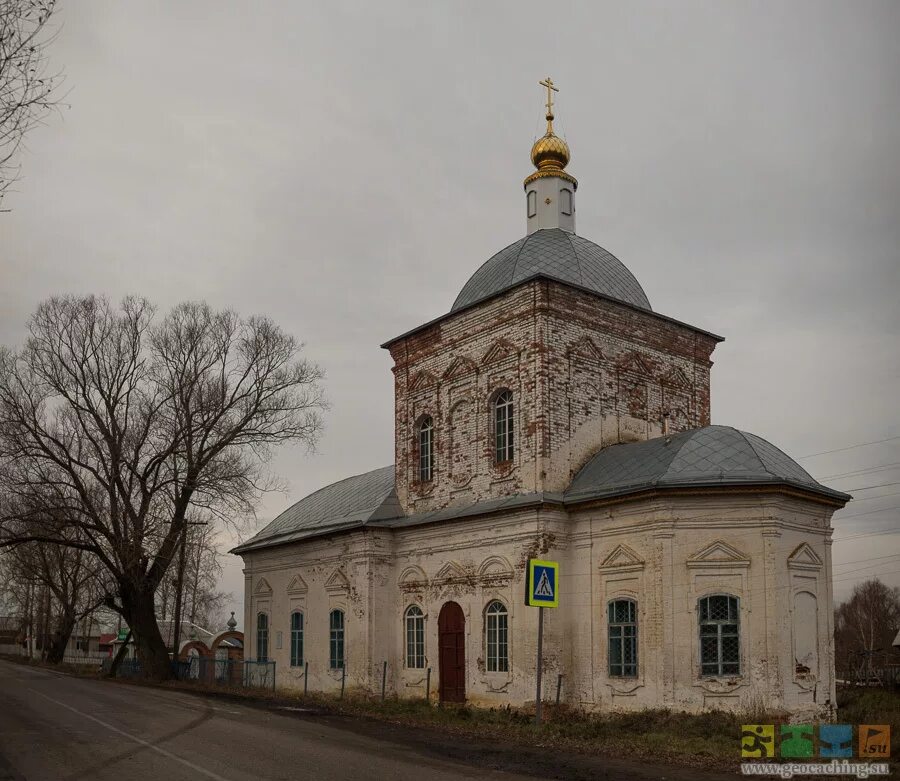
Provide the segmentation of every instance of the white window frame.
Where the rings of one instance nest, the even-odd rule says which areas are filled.
[[[717,593],[703,596],[697,602],[698,638],[698,655],[700,676],[704,678],[729,677],[740,676],[742,668],[741,641],[740,598],[734,595],[725,593]],[[727,617],[721,619],[703,618],[705,605],[708,616],[711,599],[727,599]],[[724,661],[724,641],[733,639],[737,652],[737,659],[732,661]],[[704,655],[704,639],[715,639],[715,659],[707,659]],[[708,669],[715,666],[715,670]]]
[[[515,453],[515,409],[512,391],[508,389],[501,389],[495,394],[492,405],[494,449],[494,464],[500,464],[513,461]]]
[[[418,451],[418,476],[419,482],[425,483],[433,481],[434,471],[434,425],[432,416],[426,416],[421,420],[417,429]]]
[[[509,673],[509,612],[505,604],[498,599],[492,599],[486,606],[484,614],[485,638],[485,659],[487,673]]]
[[[404,614],[405,648],[405,667],[412,669],[422,669],[426,666],[425,645],[425,614],[418,605],[414,604],[408,606]]]
[[[607,624],[608,640],[607,649],[608,653],[607,664],[607,671],[610,678],[638,678],[639,663],[638,650],[638,605],[636,600],[628,597],[621,597],[610,600],[607,604]],[[631,616],[630,620],[624,621],[616,620],[616,606],[621,603],[626,603],[630,606]],[[615,665],[619,670],[614,671],[613,656],[613,647],[616,643],[619,648],[619,662]],[[626,648],[629,643],[633,649],[633,662],[626,662]]]

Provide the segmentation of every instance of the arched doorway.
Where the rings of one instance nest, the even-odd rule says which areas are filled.
[[[450,702],[465,702],[465,618],[461,608],[456,602],[446,602],[441,610],[438,618],[439,644],[440,700]]]

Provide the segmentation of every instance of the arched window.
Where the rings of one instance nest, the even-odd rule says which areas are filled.
[[[331,669],[340,669],[344,667],[344,611],[337,609],[330,611],[330,648],[329,663]]]
[[[418,430],[418,444],[419,466],[418,474],[420,482],[428,482],[432,480],[433,474],[434,457],[433,440],[433,421],[430,416],[423,419],[420,424]]]
[[[405,612],[406,647],[406,668],[425,668],[425,623],[423,611],[417,605],[410,605]]]
[[[572,214],[572,191],[566,188],[560,189],[561,209],[562,214],[568,216]]]
[[[268,638],[269,634],[268,617],[266,613],[260,612],[257,616],[256,656],[258,661],[267,661],[268,657]]]
[[[495,396],[493,408],[495,444],[494,461],[499,464],[513,459],[514,453],[513,396],[509,390],[502,390]]]
[[[302,612],[296,611],[291,614],[290,662],[292,667],[303,666],[303,656],[304,652],[303,645],[304,617]]]
[[[637,673],[637,611],[636,602],[630,599],[619,599],[608,603],[608,626],[609,640],[608,669],[610,677],[635,677]]]
[[[508,613],[506,608],[499,600],[493,600],[487,607],[485,613],[486,657],[487,672],[507,672],[509,668],[508,653]]]
[[[530,190],[527,195],[527,213],[528,219],[536,215],[537,207],[537,195],[535,190]]]
[[[737,597],[726,595],[711,595],[700,599],[698,603],[701,676],[740,675],[740,628],[739,601]]]

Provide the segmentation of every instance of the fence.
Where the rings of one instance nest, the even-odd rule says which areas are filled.
[[[63,658],[62,663],[68,665],[82,667],[86,667],[98,670],[102,669],[104,663],[109,660],[109,655],[103,655],[67,654]]]
[[[178,680],[203,682],[201,683],[229,688],[259,688],[275,690],[275,661],[218,659],[205,657],[194,656],[183,660],[175,660],[171,662],[174,675]],[[136,678],[142,676],[142,667],[139,659],[123,659],[117,671],[117,677],[126,678]],[[102,670],[108,674],[112,659],[103,659]]]
[[[276,664],[274,660],[263,661],[249,660],[218,659],[210,657],[193,656],[187,659],[173,662],[173,669],[178,680],[196,680],[207,684],[228,687],[259,688],[275,691],[275,674]]]

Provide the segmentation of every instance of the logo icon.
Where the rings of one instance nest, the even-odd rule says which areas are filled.
[[[770,758],[774,756],[775,730],[773,725],[742,725],[741,756],[745,758]]]
[[[852,743],[853,739],[852,724],[824,724],[819,726],[819,756],[825,758],[835,758],[852,757],[853,753]]]
[[[808,758],[813,756],[813,724],[796,724],[794,725],[781,725],[780,757],[784,758]]]
[[[890,754],[890,725],[859,725],[859,756],[867,758],[888,758]]]

